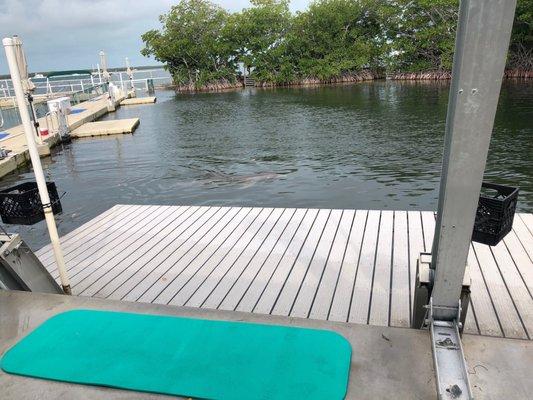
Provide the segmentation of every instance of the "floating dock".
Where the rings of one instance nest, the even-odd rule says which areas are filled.
[[[151,104],[156,102],[156,97],[154,96],[151,96],[147,97],[134,97],[125,99],[120,102],[120,106],[134,105]]]
[[[30,162],[30,158],[23,127],[21,124],[12,128],[1,131],[4,135],[0,140],[0,146],[5,149],[12,151],[7,157],[0,160],[0,178],[10,173],[19,167]],[[109,108],[109,104],[106,93],[94,99],[83,102],[72,107],[72,112],[67,118],[68,127],[71,133],[82,127],[86,124],[91,123],[111,111]],[[95,136],[103,134],[130,133],[135,129],[138,123],[132,127],[130,120],[114,120],[112,121],[103,121],[107,124],[104,130],[97,130],[90,125],[86,128],[73,135],[73,137],[90,136]],[[50,154],[51,148],[58,144],[60,140],[58,134],[51,134],[43,139],[43,144],[37,146],[42,157]],[[131,93],[124,93],[119,97],[115,103],[115,107],[121,106],[119,105],[126,97],[131,95]],[[47,128],[46,117],[37,119],[41,128]],[[145,98],[133,98],[139,102]],[[97,132],[94,134],[84,134],[84,132]],[[95,125],[103,127],[105,125]]]
[[[61,240],[74,295],[130,301],[305,318],[316,320],[345,322],[388,327],[410,327],[418,253],[430,251],[435,227],[434,212],[227,207],[117,205],[66,235]],[[481,335],[532,340],[533,333],[533,214],[516,214],[512,231],[495,248],[472,242],[467,271],[472,279],[470,304],[464,332]],[[47,246],[35,253],[57,281],[58,275],[51,247]]]
[[[96,136],[131,133],[136,129],[140,122],[140,118],[131,118],[129,119],[122,119],[92,122],[86,123],[74,130],[70,132],[71,137],[75,138]]]

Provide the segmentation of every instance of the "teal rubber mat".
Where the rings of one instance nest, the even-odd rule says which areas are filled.
[[[351,354],[351,346],[342,336],[330,331],[271,325],[207,320],[104,311],[75,310],[56,315],[45,322],[5,353],[1,361],[1,368],[8,373],[61,381],[207,399],[326,399],[331,400],[345,398],[348,380]]]

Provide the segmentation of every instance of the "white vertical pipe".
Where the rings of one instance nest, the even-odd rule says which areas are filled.
[[[83,81],[84,80],[80,79],[81,90],[84,91],[84,86]]]
[[[92,73],[90,76],[91,82],[91,86],[94,86],[94,79]]]
[[[41,201],[56,261],[58,268],[63,289],[66,294],[71,294],[70,284],[64,260],[50,200],[42,167],[34,135],[30,116],[27,108],[15,51],[15,44],[13,38],[3,38],[3,44],[7,59],[16,98],[21,119],[23,124],[28,147],[40,196]]]
[[[122,72],[119,72],[119,76],[120,80],[121,90],[124,91],[124,85],[122,76]]]
[[[99,83],[102,84],[102,77],[101,72],[100,65],[101,64],[97,63],[97,67],[99,80]]]

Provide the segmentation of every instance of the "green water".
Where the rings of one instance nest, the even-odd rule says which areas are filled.
[[[271,90],[251,89],[235,92],[188,95],[176,95],[170,91],[159,91],[157,104],[122,108],[104,119],[140,117],[141,123],[134,135],[78,140],[56,151],[45,163],[46,171],[66,195],[62,200],[64,212],[59,218],[59,233],[66,233],[117,203],[345,208],[414,210],[436,210],[449,83],[424,83],[379,81],[346,86],[280,89]],[[520,186],[519,211],[533,212],[533,84],[507,81],[502,89],[486,171],[486,179],[497,183]],[[48,242],[44,223],[31,227],[9,227],[13,231],[19,231],[35,249]],[[28,169],[2,179],[3,187],[33,178]]]

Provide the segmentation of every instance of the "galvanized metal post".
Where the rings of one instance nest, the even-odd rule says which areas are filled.
[[[475,217],[502,80],[513,21],[516,0],[463,0],[461,2],[446,123],[445,146],[439,198],[437,222],[433,245],[432,256],[435,275],[432,293],[434,312],[433,318],[437,320],[453,320],[457,315],[457,310]]]

